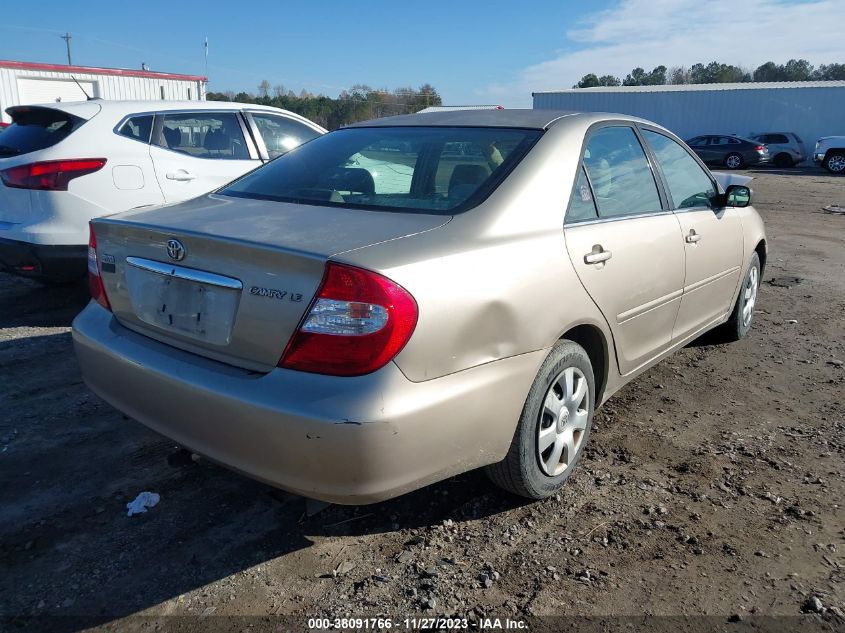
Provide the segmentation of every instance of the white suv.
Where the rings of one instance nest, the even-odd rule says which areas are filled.
[[[49,281],[63,281],[84,277],[87,264],[88,222],[94,218],[140,207],[178,202],[204,194],[231,181],[284,152],[327,131],[292,112],[264,106],[224,102],[93,101],[7,108],[14,122],[0,134],[0,270]]]

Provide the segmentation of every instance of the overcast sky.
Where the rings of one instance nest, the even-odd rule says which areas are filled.
[[[453,0],[344,2],[328,0],[318,3],[260,0],[238,5],[220,0],[147,0],[137,5],[115,4],[113,0],[75,1],[40,0],[37,11],[20,4],[6,6],[0,26],[0,59],[66,63],[65,45],[58,35],[71,32],[74,64],[134,68],[145,62],[154,70],[204,75],[203,40],[209,37],[209,89],[255,92],[261,80],[332,96],[358,82],[386,89],[429,82],[440,91],[446,104],[495,103],[511,107],[531,107],[531,91],[570,87],[587,72],[625,76],[635,65],[650,70],[661,63],[669,67],[716,60],[753,68],[770,59],[781,64],[792,58],[807,58],[812,64],[845,62],[845,0],[555,0]]]

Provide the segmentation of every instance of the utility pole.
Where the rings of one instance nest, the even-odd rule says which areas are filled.
[[[71,47],[70,42],[72,37],[67,31],[66,34],[59,37],[66,41],[67,55],[68,65],[72,65],[71,56]]]

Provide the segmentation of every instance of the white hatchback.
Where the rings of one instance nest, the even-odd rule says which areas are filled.
[[[14,121],[0,136],[0,270],[49,281],[64,281],[82,277],[86,270],[89,220],[127,210],[183,201],[212,191],[298,145],[326,132],[323,128],[292,112],[259,105],[223,102],[92,101],[11,107],[7,111]]]

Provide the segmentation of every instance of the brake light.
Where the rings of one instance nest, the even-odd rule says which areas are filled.
[[[340,376],[357,376],[373,372],[390,362],[404,347],[416,326],[418,311],[416,301],[405,289],[382,275],[356,267],[329,262],[323,280],[306,316],[288,344],[279,362],[280,367],[315,373]]]
[[[101,271],[96,249],[97,245],[93,225],[89,224],[88,264],[88,279],[90,295],[96,302],[111,312],[111,308],[102,282]]]
[[[767,150],[766,146],[762,145],[759,145],[755,147],[755,149],[756,151],[762,153],[766,152]]]
[[[56,191],[67,191],[69,183],[72,179],[92,173],[101,169],[107,162],[105,158],[97,158],[95,159],[74,159],[51,161],[45,161],[16,166],[0,171],[0,176],[6,186],[17,188]]]

